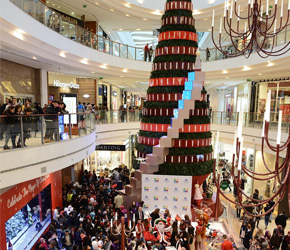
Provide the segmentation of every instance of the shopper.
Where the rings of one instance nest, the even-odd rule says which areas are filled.
[[[147,43],[144,48],[144,61],[147,61],[147,59],[149,52],[149,44]]]
[[[269,223],[271,212],[269,212],[270,208],[270,205],[267,203],[264,209],[264,212],[268,214],[265,214],[264,221],[265,219],[265,229],[267,229]]]
[[[250,224],[247,224],[247,228],[245,232],[245,236],[243,242],[244,247],[247,249],[251,248],[250,247],[250,243],[252,239],[253,235],[253,233],[252,228]]]
[[[278,215],[275,220],[275,224],[278,226],[279,225],[281,225],[283,229],[285,229],[287,224],[287,221],[288,217],[286,215],[284,210],[282,210],[281,214]]]
[[[54,100],[46,107],[45,114],[46,114],[45,119],[46,124],[45,143],[50,142],[54,140],[58,140],[58,129],[57,125],[59,110],[58,106],[58,102]]]
[[[223,235],[223,243],[221,245],[221,250],[233,250],[233,246],[231,242],[227,239],[227,235]]]
[[[206,61],[209,61],[211,54],[209,49],[207,46],[206,53]]]
[[[150,214],[151,219],[151,223],[153,227],[154,225],[154,223],[156,219],[160,218],[159,212],[160,214],[160,210],[161,209],[157,208]]]
[[[278,230],[274,230],[273,236],[271,237],[270,241],[270,245],[271,249],[275,250],[279,250],[282,240],[282,236],[281,238],[279,231]]]
[[[284,238],[282,243],[281,250],[290,250],[290,231],[288,231],[288,233]]]

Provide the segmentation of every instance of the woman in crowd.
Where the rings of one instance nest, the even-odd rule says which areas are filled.
[[[163,216],[165,220],[166,219],[171,218],[170,212],[169,209],[166,209]]]
[[[153,228],[154,224],[154,223],[156,219],[160,218],[159,212],[160,214],[160,210],[161,209],[157,208],[150,214],[151,220],[151,224]]]
[[[4,150],[7,149],[11,149],[8,147],[8,143],[11,138],[12,132],[13,134],[13,129],[15,121],[15,107],[13,105],[9,105],[3,113],[6,117],[4,119],[4,123],[6,128],[5,130],[6,132],[5,137]],[[14,143],[15,145],[15,140]],[[16,148],[16,145],[15,146]]]
[[[250,243],[252,239],[253,235],[252,227],[251,224],[247,224],[247,228],[245,232],[245,236],[243,240],[243,244],[246,249],[249,249],[250,247]]]

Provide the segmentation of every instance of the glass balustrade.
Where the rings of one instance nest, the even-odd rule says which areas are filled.
[[[133,60],[144,61],[144,49],[119,43],[97,35],[87,30],[68,20],[67,19],[48,7],[39,0],[9,0],[31,16],[51,29],[72,40],[84,45],[102,52],[123,58],[127,58]],[[207,51],[205,50],[201,50],[201,61],[203,62],[221,60],[225,59],[228,57],[215,48],[211,48]],[[284,44],[290,40],[290,30],[288,25],[284,31],[278,34],[274,42],[276,47]],[[233,45],[223,46],[224,51],[233,52],[237,51]],[[270,39],[265,42],[264,47],[266,49],[271,47],[273,43],[273,39]],[[240,49],[243,47],[242,41],[237,41],[235,46]],[[225,40],[223,43],[227,43]]]

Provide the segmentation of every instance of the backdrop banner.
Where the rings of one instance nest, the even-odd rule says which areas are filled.
[[[162,211],[169,208],[171,214],[174,216],[178,214],[180,216],[188,214],[191,219],[191,203],[192,181],[192,176],[176,176],[160,175],[142,174],[142,201],[144,201],[144,213],[149,212],[151,213],[154,209],[158,208]]]

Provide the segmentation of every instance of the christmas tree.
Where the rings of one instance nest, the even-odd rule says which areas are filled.
[[[136,149],[138,153],[138,157],[145,157],[153,153],[153,146],[160,144],[160,139],[167,136],[168,129],[171,125],[171,120],[174,116],[176,109],[180,108],[178,103],[183,97],[186,82],[189,81],[188,76],[188,72],[200,71],[200,68],[196,69],[196,52],[198,47],[196,30],[194,25],[195,21],[192,15],[192,5],[191,0],[176,1],[168,0],[165,6],[165,13],[162,17],[162,25],[159,36],[159,42],[156,48],[152,71],[143,112],[143,116]],[[210,119],[208,115],[208,103],[206,99],[206,92],[204,88],[199,92],[201,98],[197,100],[190,111],[189,119],[185,119],[183,127],[180,131],[177,138],[174,139],[173,145],[166,154],[165,158],[158,168],[158,174],[195,176],[199,182],[203,181],[209,173],[213,172],[213,166],[210,125]],[[197,178],[202,176],[201,181]]]

